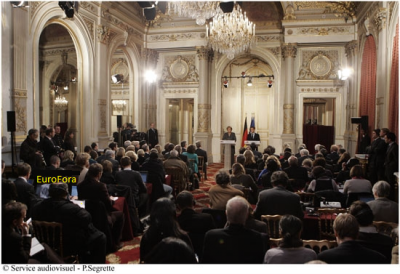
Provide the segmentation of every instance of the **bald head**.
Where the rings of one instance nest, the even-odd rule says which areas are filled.
[[[247,201],[244,198],[240,197],[235,197],[230,199],[227,203],[226,208],[227,221],[231,224],[239,224],[244,225],[247,219],[248,215],[248,210],[249,206]]]

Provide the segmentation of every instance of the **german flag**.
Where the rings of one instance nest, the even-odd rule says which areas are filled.
[[[241,147],[245,147],[245,144],[244,143],[247,139],[248,132],[247,125],[247,116],[245,119],[243,133],[242,138]]]

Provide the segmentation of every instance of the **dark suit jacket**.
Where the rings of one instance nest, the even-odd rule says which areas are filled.
[[[109,195],[106,185],[104,183],[95,181],[90,178],[86,177],[86,179],[77,185],[78,193],[78,199],[81,200],[87,200],[85,199],[96,201],[102,201],[105,206],[106,210],[109,215],[113,211],[112,206],[112,202]]]
[[[24,204],[28,207],[27,216],[29,219],[30,215],[31,209],[38,200],[39,199],[36,195],[34,189],[34,187],[30,184],[26,182],[21,178],[17,178],[14,182],[14,183],[16,187],[17,195],[18,195],[16,201]]]
[[[211,215],[206,213],[200,213],[196,212],[192,209],[186,209],[183,210],[177,220],[179,224],[180,228],[187,232],[191,240],[195,252],[201,259],[202,255],[204,238],[207,231],[217,228]]]
[[[388,147],[386,154],[384,166],[385,166],[385,175],[388,180],[389,180],[394,176],[393,173],[398,171],[399,170],[398,167],[399,162],[398,155],[398,144],[396,143],[391,143],[393,144]]]
[[[28,263],[30,250],[31,246],[31,237],[24,237],[16,232],[12,228],[8,228],[2,227],[2,264],[24,264]]]
[[[254,138],[253,138],[251,133],[250,132],[247,136],[247,141],[254,141],[252,140],[256,141],[260,141],[260,137],[258,133],[254,133]]]
[[[259,195],[258,203],[254,212],[254,217],[260,221],[261,215],[281,215],[290,214],[302,219],[304,218],[304,214],[301,207],[300,203],[300,199],[299,195],[293,193],[280,186],[277,186],[273,188],[261,191]]]
[[[221,264],[262,264],[265,252],[262,235],[260,233],[250,229],[245,228],[243,225],[231,224],[227,228],[219,229],[214,229],[207,232],[205,236],[202,263]]]
[[[147,193],[147,191],[142,179],[142,178],[139,172],[131,170],[122,170],[118,172],[117,172],[115,176],[115,178],[117,185],[125,185],[130,187],[135,200],[137,206],[139,203],[139,195],[142,193]]]
[[[391,262],[392,253],[392,249],[394,245],[392,238],[386,235],[378,233],[373,233],[359,232],[359,235],[357,240],[360,244],[366,248],[368,248],[376,251],[380,253],[385,256],[387,260],[386,263],[390,264]]]
[[[313,160],[313,157],[308,155],[309,156],[302,156],[299,158],[298,159],[298,165],[301,166],[303,161],[308,158],[312,160]]]
[[[57,151],[54,144],[52,140],[47,137],[44,137],[41,143],[41,147],[43,151],[43,156],[48,166],[50,165],[50,159],[52,155],[57,155]]]
[[[328,154],[326,158],[329,160],[331,160],[332,163],[337,163],[337,162],[340,157],[337,152],[330,152],[332,153]]]
[[[386,258],[381,254],[373,250],[364,247],[355,241],[347,241],[342,243],[337,247],[332,249],[326,250],[318,254],[318,259],[325,262],[329,264],[382,264],[386,263]]]
[[[34,169],[39,168],[43,166],[42,156],[35,154],[38,150],[38,144],[36,140],[33,140],[28,137],[22,142],[20,149],[20,159],[29,164],[33,170]]]
[[[199,156],[205,157],[204,158],[203,171],[206,175],[207,166],[206,163],[208,163],[207,152],[204,150],[200,148],[198,149],[196,149],[195,153]]]
[[[186,155],[180,154],[179,154],[178,158],[179,158],[184,162],[187,164],[188,164],[188,157]]]
[[[151,130],[153,129],[149,129],[147,132],[147,141],[151,148],[154,148],[159,142],[158,137],[158,133],[157,129]]]
[[[387,148],[387,145],[383,139],[379,137],[373,141],[372,140],[368,161],[369,167],[377,169],[383,167],[384,162]]]
[[[289,179],[295,179],[304,180],[304,182],[308,182],[309,181],[307,169],[303,167],[299,166],[289,166],[288,168],[284,169],[285,173],[288,175]]]

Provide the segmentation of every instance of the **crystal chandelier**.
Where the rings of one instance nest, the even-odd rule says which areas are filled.
[[[207,19],[211,18],[216,14],[216,10],[219,6],[219,2],[213,1],[168,1],[168,11],[171,15],[172,10],[176,13],[181,17],[189,17],[196,20],[196,25],[204,25]]]
[[[62,111],[66,110],[68,105],[68,101],[66,100],[64,96],[58,96],[55,100],[54,105],[55,103],[55,108],[59,111],[61,112]]]
[[[124,111],[126,106],[126,101],[124,100],[113,100],[112,102],[113,106],[113,110],[120,112],[120,111]]]
[[[228,59],[232,60],[236,54],[240,53],[247,50],[255,40],[255,24],[249,21],[246,15],[246,12],[242,13],[241,7],[237,4],[235,4],[232,13],[224,13],[218,6],[217,12],[213,19],[213,22],[210,22],[210,27],[207,26],[206,32],[209,43],[212,46],[213,50],[227,55]]]

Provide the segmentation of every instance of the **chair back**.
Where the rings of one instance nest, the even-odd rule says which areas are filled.
[[[62,224],[55,222],[49,222],[33,220],[32,222],[34,234],[40,243],[45,243],[53,249],[56,253],[60,255],[61,258],[64,258],[62,230]]]
[[[332,181],[332,179],[328,178],[330,179],[317,179],[316,182],[315,188],[314,192],[325,190],[333,190]]]
[[[315,195],[314,193],[300,192],[296,192],[296,194],[300,196],[300,201],[303,202],[304,207],[305,206],[312,207],[314,206],[314,201]]]
[[[267,231],[270,238],[278,238],[280,237],[279,228],[279,222],[282,217],[282,215],[261,215],[261,220],[265,222],[267,225]]]
[[[282,240],[282,238],[270,238],[269,240],[269,244],[270,248],[274,248],[279,247],[279,244]]]
[[[293,191],[293,192],[297,192],[304,189],[306,184],[306,181],[305,181],[301,179],[289,179],[290,184]]]
[[[204,181],[204,167],[206,167],[204,161],[204,156],[198,156],[198,172],[200,173],[201,177],[201,181]]]
[[[357,201],[362,200],[366,202],[369,200],[374,200],[374,197],[372,193],[368,192],[357,193],[352,192],[347,194],[346,205],[348,207],[350,207],[353,202]]]
[[[317,254],[325,250],[333,248],[338,246],[336,240],[329,241],[327,240],[303,240],[303,247],[309,248],[314,250]]]
[[[333,223],[336,217],[339,213],[345,213],[348,211],[345,209],[337,208],[333,209],[329,208],[319,208],[318,210],[317,208],[318,218],[319,240],[327,239],[328,240],[332,240],[336,239],[333,229]]]
[[[183,170],[179,167],[167,167],[169,168],[165,168],[166,174],[170,175],[173,188],[173,195],[176,197],[179,193],[187,188],[187,185],[186,178],[184,178],[184,174]]]
[[[395,245],[398,245],[398,234],[393,231],[394,229],[398,227],[398,223],[379,221],[374,221],[373,224],[376,228],[379,233],[384,234],[391,237],[393,240]]]
[[[244,194],[245,199],[248,201],[249,197],[251,191],[250,188],[246,188],[245,186],[238,184],[232,184],[233,187],[243,192]]]

